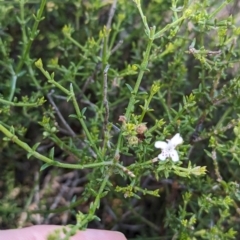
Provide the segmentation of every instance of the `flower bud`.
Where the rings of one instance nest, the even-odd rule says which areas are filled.
[[[127,120],[125,116],[121,115],[120,114],[118,121],[123,122],[121,123],[126,123]]]
[[[134,146],[132,145],[137,145],[138,143],[139,142],[137,137],[136,136],[132,136],[128,138],[128,141],[129,145]]]
[[[136,131],[138,134],[144,134],[147,130],[149,128],[147,128],[145,123],[142,123],[138,125],[137,124]]]

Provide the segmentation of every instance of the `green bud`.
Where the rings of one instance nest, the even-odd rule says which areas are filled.
[[[65,35],[70,37],[73,31],[73,28],[70,26],[64,25],[64,27],[62,29],[62,33]]]
[[[239,126],[235,126],[233,130],[233,131],[237,138],[239,138],[240,136],[240,127]]]
[[[134,136],[132,136],[128,138],[128,141],[129,145],[134,146],[132,145],[137,145],[139,142],[138,137]]]
[[[160,82],[154,82],[151,88],[151,94],[153,94],[153,95],[157,93],[160,89]]]
[[[43,133],[44,138],[49,136],[49,133],[45,131]]]
[[[52,127],[51,129],[51,133],[52,131],[53,133],[57,131],[57,128],[56,127]]]
[[[35,66],[40,69],[44,67],[43,66],[41,58],[39,59],[35,62]]]
[[[207,170],[206,171],[206,166],[200,167],[201,166],[196,166],[198,167],[193,168],[191,172],[193,174],[197,176],[204,175],[205,175]]]

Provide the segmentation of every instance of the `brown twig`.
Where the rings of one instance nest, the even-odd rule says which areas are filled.
[[[108,20],[106,26],[109,30],[110,29],[112,24],[112,20],[114,16],[116,9],[117,4],[117,0],[114,0],[111,6],[109,13]]]
[[[112,48],[111,53],[111,55],[114,53],[119,49],[123,42],[123,40],[121,40]]]
[[[55,111],[62,123],[69,133],[71,137],[72,136],[75,137],[76,135],[75,133],[71,128],[62,115],[59,109],[55,103],[52,98],[52,94],[54,93],[54,90],[51,90],[47,95],[47,97],[53,107]]]
[[[211,153],[214,166],[215,172],[215,173],[217,177],[217,179],[219,182],[222,181],[222,177],[219,171],[219,169],[217,159],[217,154],[215,149],[212,150],[212,155]]]
[[[104,117],[103,126],[102,133],[103,131],[103,147],[104,147],[108,138],[107,133],[107,128],[109,116],[109,107],[107,95],[108,94],[108,90],[107,73],[110,66],[108,63],[104,70],[103,74],[104,74],[103,91],[103,104],[105,109],[105,113]]]

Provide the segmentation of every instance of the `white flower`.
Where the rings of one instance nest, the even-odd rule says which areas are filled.
[[[158,148],[162,149],[161,155],[160,153],[158,156],[158,158],[163,161],[167,158],[170,158],[175,162],[179,161],[179,156],[177,151],[175,150],[176,146],[183,143],[183,139],[180,135],[179,133],[178,133],[174,135],[172,139],[169,140],[165,140],[168,142],[160,141],[155,142],[155,147]]]

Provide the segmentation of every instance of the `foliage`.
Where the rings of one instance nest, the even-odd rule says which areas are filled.
[[[239,116],[240,104],[239,89],[240,77],[238,69],[239,51],[238,2],[206,0],[202,1],[174,0],[134,1],[114,0],[110,1],[94,0],[36,1],[21,0],[17,1],[3,1],[0,7],[0,70],[1,74],[0,89],[0,162],[1,166],[0,193],[0,225],[4,228],[25,226],[30,223],[63,223],[61,214],[68,213],[66,224],[70,224],[70,230],[64,230],[66,240],[78,230],[90,226],[123,231],[128,238],[141,239],[187,239],[234,239],[239,233],[239,199],[240,129]],[[170,158],[161,162],[157,157],[161,151],[154,148],[154,142],[173,138],[176,133],[180,133],[185,142],[177,147],[180,161],[174,163]],[[71,175],[61,182],[67,174],[75,174],[76,183],[74,187],[84,187],[80,193],[68,193],[65,204],[58,202],[58,196],[63,197],[64,193],[60,186],[71,186]],[[48,239],[58,238],[57,233]],[[55,190],[56,178],[59,185]],[[52,216],[60,216],[58,220]],[[231,15],[227,9],[232,9]]]

